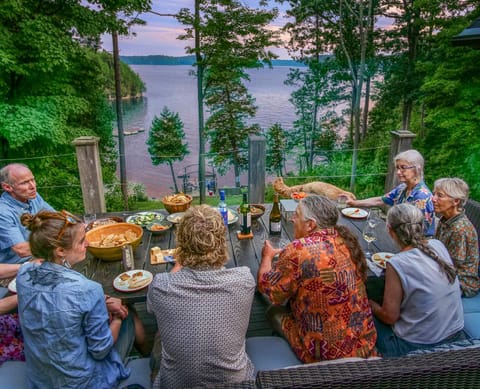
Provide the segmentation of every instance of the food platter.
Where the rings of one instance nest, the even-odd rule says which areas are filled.
[[[148,211],[149,212],[139,212],[133,215],[131,215],[126,218],[126,222],[144,227],[145,227],[155,221],[160,221],[164,219],[164,217],[161,213]]]
[[[173,223],[167,220],[160,220],[162,221],[155,220],[155,221],[147,225],[146,228],[149,231],[154,235],[159,235],[164,233],[170,229],[173,225]]]
[[[182,220],[185,213],[186,212],[176,212],[178,213],[173,213],[168,215],[166,219],[172,223],[175,224],[179,223]]]
[[[15,294],[17,293],[16,284],[16,278],[14,278],[14,279],[10,281],[8,285],[8,289],[11,293],[15,293]]]
[[[137,269],[135,269],[120,274],[114,279],[113,284],[114,289],[121,292],[134,292],[145,288],[151,283],[153,279],[153,275],[149,271]]]
[[[372,255],[372,261],[378,266],[383,269],[386,269],[386,265],[390,258],[394,256],[394,254],[393,253],[383,252],[379,252]]]
[[[368,212],[366,210],[358,208],[354,208],[350,207],[349,208],[345,208],[341,210],[342,214],[348,217],[356,219],[360,219],[364,218],[368,216]]]

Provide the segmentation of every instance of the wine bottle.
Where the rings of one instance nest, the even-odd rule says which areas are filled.
[[[248,202],[248,197],[247,193],[243,193],[243,197],[242,202],[240,206],[241,220],[241,233],[245,235],[246,235],[250,234],[251,230],[251,213],[250,206]]]
[[[281,233],[281,214],[280,210],[279,203],[278,193],[274,193],[274,200],[272,208],[269,215],[269,233],[272,235],[280,235]]]
[[[220,190],[220,201],[218,205],[218,208],[223,220],[226,227],[228,227],[228,211],[226,201],[225,191],[224,190]]]

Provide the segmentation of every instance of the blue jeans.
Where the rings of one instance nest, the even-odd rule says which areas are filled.
[[[118,337],[117,341],[115,343],[114,347],[123,361],[127,358],[133,346],[135,339],[135,329],[133,317],[129,311],[128,317],[123,320]]]
[[[422,344],[409,342],[398,337],[393,331],[391,326],[383,323],[374,316],[374,321],[377,332],[377,338],[376,347],[383,357],[388,358],[399,357],[409,353],[409,352],[422,349],[429,349],[437,346],[443,344],[467,339],[465,332],[461,330],[440,342],[432,344]]]

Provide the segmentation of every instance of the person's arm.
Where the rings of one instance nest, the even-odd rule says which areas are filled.
[[[389,264],[387,264],[385,279],[385,287],[383,304],[381,305],[371,299],[370,302],[372,312],[376,317],[386,324],[392,325],[400,318],[400,307],[403,296],[403,290],[399,276],[393,267]]]
[[[31,252],[29,243],[25,241],[25,242],[18,243],[12,246],[11,248],[18,256],[22,258],[31,256],[32,254]]]
[[[114,315],[110,323],[110,329],[113,339],[114,343],[117,341],[122,323],[122,318],[118,316]]]
[[[384,205],[384,203],[381,196],[377,196],[379,197],[373,197],[365,199],[359,200],[348,199],[345,203],[349,206],[358,207],[376,207]]]
[[[105,295],[105,301],[108,313],[109,313],[109,317],[111,318],[115,315],[119,317],[123,320],[124,319],[128,316],[128,307],[124,306],[121,299],[112,297],[108,295]]]
[[[274,249],[271,244],[269,240],[266,240],[263,247],[262,252],[262,257],[259,269],[257,275],[258,284],[260,285],[260,281],[265,273],[271,271],[273,258],[282,250],[280,249]]]
[[[15,277],[21,265],[22,264],[0,264],[0,279],[10,278]]]
[[[6,297],[2,299],[0,299],[0,314],[4,314],[9,312],[13,310],[17,307],[18,303],[18,300],[17,295],[12,295]]]

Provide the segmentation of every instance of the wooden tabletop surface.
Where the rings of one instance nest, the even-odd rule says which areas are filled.
[[[227,267],[248,266],[255,278],[260,264],[262,248],[265,240],[269,239],[275,247],[279,247],[293,240],[293,224],[290,220],[290,212],[285,212],[286,207],[283,207],[282,231],[280,236],[270,236],[268,229],[268,215],[272,204],[266,204],[266,211],[263,216],[252,222],[253,239],[238,240],[237,233],[240,227],[240,221],[234,223],[229,226],[228,247],[228,258]],[[147,288],[135,292],[118,292],[113,287],[113,279],[124,271],[122,260],[114,261],[103,261],[88,255],[86,260],[79,264],[75,268],[90,278],[102,284],[106,294],[122,298],[125,302],[130,303],[145,301]],[[134,253],[135,261],[135,269],[142,269],[147,270],[154,274],[161,272],[169,271],[174,265],[166,264],[151,265],[150,260],[150,248],[156,246],[166,249],[175,247],[175,227],[160,235],[154,235],[145,229],[141,243]],[[371,244],[376,252],[387,252],[396,253],[400,250],[386,233],[385,222],[382,221],[377,227],[377,240]],[[366,249],[366,243],[362,237],[362,230],[367,219],[354,219],[341,215],[339,223],[346,226],[359,238],[362,248]],[[378,301],[383,293],[383,280],[371,274],[367,283],[367,289],[371,289],[368,295]],[[135,212],[109,213],[97,217],[119,216],[124,217]],[[165,210],[155,211],[167,215]],[[231,207],[234,211],[237,207]]]

